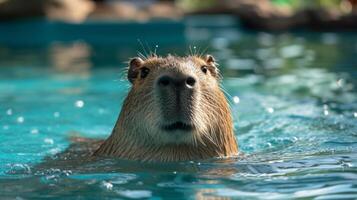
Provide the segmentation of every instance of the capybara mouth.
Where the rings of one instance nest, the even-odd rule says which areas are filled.
[[[187,131],[191,131],[193,128],[193,126],[179,121],[180,122],[176,122],[172,124],[161,127],[166,131],[173,131],[178,130]]]

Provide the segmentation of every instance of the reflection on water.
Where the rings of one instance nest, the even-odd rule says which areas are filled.
[[[223,86],[227,91],[234,117],[237,138],[243,155],[238,159],[197,161],[169,164],[150,164],[112,159],[90,160],[79,157],[64,157],[60,160],[54,156],[68,148],[68,135],[77,134],[92,138],[104,138],[108,136],[119,112],[121,103],[130,85],[125,81],[124,66],[128,58],[136,55],[138,49],[145,54],[141,47],[109,46],[95,46],[81,42],[77,43],[56,43],[49,47],[19,48],[0,48],[0,192],[3,198],[36,198],[74,196],[92,198],[107,198],[229,199],[354,199],[357,194],[357,101],[356,38],[353,34],[317,33],[272,34],[266,33],[239,33],[239,37],[231,37],[232,31],[216,32],[210,43],[192,40],[192,45],[203,50],[208,46],[208,52],[216,56],[224,76]],[[181,55],[188,51],[185,45],[168,46],[159,44],[158,53],[176,52]]]
[[[51,64],[57,71],[62,72],[70,73],[74,74],[87,75],[90,73],[90,68],[92,67],[92,63],[89,60],[91,56],[91,50],[88,45],[84,43],[77,42],[72,44],[55,44],[51,46],[49,55],[50,57]]]

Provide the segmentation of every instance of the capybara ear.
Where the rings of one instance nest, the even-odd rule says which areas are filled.
[[[144,62],[141,58],[137,57],[133,58],[132,58],[129,63],[129,68],[127,76],[129,81],[132,83],[133,83],[135,78],[138,76],[139,72],[138,70],[141,65],[142,67],[142,65]]]
[[[205,59],[206,63],[209,65],[213,65],[214,66],[215,64],[215,60],[213,56],[208,54],[209,55],[206,55],[204,59]]]
[[[210,71],[211,71],[212,75],[216,77],[216,78],[220,78],[219,73],[218,65],[215,60],[213,56],[208,54],[208,55],[205,56],[204,59],[207,64]]]

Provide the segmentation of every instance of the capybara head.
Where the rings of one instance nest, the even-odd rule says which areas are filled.
[[[211,55],[179,57],[169,55],[165,57],[152,56],[145,58],[132,58],[129,63],[128,78],[132,85],[129,93],[125,100],[118,120],[111,135],[93,155],[110,156],[128,159],[147,161],[179,161],[217,157],[233,156],[238,154],[238,149],[233,130],[233,124],[229,106],[220,86],[220,77],[216,62]]]
[[[132,84],[132,88],[128,96],[131,100],[128,102],[130,117],[126,119],[131,121],[127,124],[131,124],[140,138],[148,137],[149,141],[158,144],[179,143],[194,144],[208,140],[215,141],[216,136],[211,133],[221,126],[216,118],[227,118],[221,114],[225,113],[226,105],[226,100],[220,88],[220,77],[216,62],[212,56],[208,55],[204,57],[193,56],[183,57],[176,57],[170,55],[166,57],[160,57],[154,56],[144,59],[138,57],[131,59],[129,64],[128,79]]]

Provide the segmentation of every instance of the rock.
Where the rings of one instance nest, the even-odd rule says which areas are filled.
[[[147,21],[153,18],[158,18],[177,19],[183,16],[183,12],[172,3],[168,2],[162,2],[140,5],[138,5],[131,2],[123,2],[117,1],[119,2],[114,2],[99,4],[96,10],[90,16],[90,18],[109,20],[128,20],[143,21]]]
[[[95,9],[95,4],[92,2],[88,0],[49,0],[51,1],[46,1],[45,5],[44,3],[45,14],[49,19],[54,20],[58,20],[77,23],[85,20],[90,13]]]
[[[301,26],[307,23],[309,19],[307,14],[303,11],[295,12],[289,7],[283,6],[276,6],[272,5],[270,1],[266,0],[259,0],[258,2],[254,1],[254,2],[250,1],[242,0],[238,6],[233,11],[235,15],[239,16],[241,20],[243,25],[249,28],[268,30],[284,30],[292,28]]]
[[[25,1],[21,0],[2,0],[4,1],[0,1],[0,20],[10,20],[29,17],[37,17],[42,16],[44,15],[44,11],[43,6],[44,0],[29,0]]]
[[[177,19],[182,17],[183,15],[183,11],[179,8],[174,5],[174,4],[167,2],[163,2],[159,3],[155,3],[148,7],[148,11],[151,18],[166,18]]]
[[[25,0],[4,0],[0,2],[0,20],[8,20],[25,18],[38,17],[43,16],[53,20],[59,20],[71,22],[80,22],[86,19],[89,13],[93,11],[95,7],[94,3],[88,0]]]

